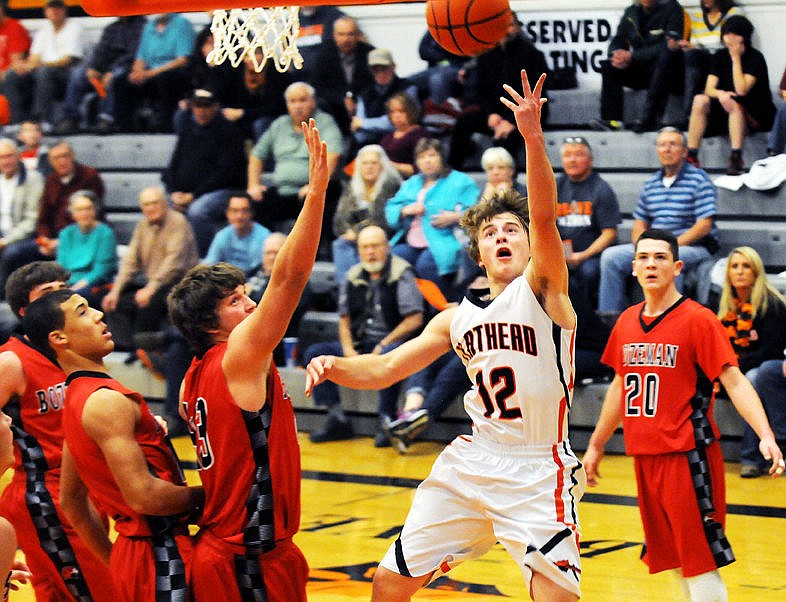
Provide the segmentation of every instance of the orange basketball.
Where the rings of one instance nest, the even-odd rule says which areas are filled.
[[[426,17],[429,30],[436,41],[447,51],[454,54],[468,56],[477,55],[494,47],[505,35],[512,18],[509,0],[427,0]]]

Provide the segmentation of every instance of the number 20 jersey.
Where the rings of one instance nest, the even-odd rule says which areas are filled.
[[[626,453],[630,455],[646,455],[683,452],[694,449],[696,445],[694,426],[691,420],[694,410],[691,401],[697,392],[697,385],[702,372],[710,381],[716,381],[725,365],[738,366],[737,358],[718,318],[708,309],[694,301],[683,297],[655,319],[647,319],[643,314],[644,302],[633,306],[621,313],[613,329],[602,358],[621,378],[622,396],[620,400]],[[715,438],[720,436],[713,416],[714,394],[705,412]]]
[[[452,346],[463,362],[473,386],[464,396],[464,407],[473,422],[473,430],[476,435],[504,444],[553,445],[568,437],[568,417],[574,386],[574,357],[575,329],[564,329],[555,324],[541,306],[531,289],[525,275],[514,279],[495,299],[484,301],[470,293],[457,308],[450,329]]]

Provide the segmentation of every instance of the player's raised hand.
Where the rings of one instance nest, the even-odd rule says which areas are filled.
[[[305,394],[310,397],[315,387],[326,380],[330,371],[333,367],[335,362],[335,356],[319,356],[312,359],[306,367]]]
[[[541,116],[542,105],[548,100],[540,97],[546,77],[545,73],[541,75],[533,90],[531,87],[525,70],[522,69],[521,74],[522,94],[518,93],[513,87],[507,84],[502,86],[512,99],[500,97],[501,102],[513,112],[518,130],[525,139],[532,135],[542,135]]]
[[[309,185],[312,191],[316,193],[321,194],[326,191],[330,177],[327,159],[327,146],[326,142],[321,140],[314,118],[310,118],[308,122],[301,122],[301,126],[309,152]]]

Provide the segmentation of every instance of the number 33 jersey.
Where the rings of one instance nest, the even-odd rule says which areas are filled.
[[[473,386],[464,396],[464,408],[472,420],[475,434],[503,444],[536,445],[553,445],[568,437],[568,417],[574,386],[574,355],[575,329],[564,329],[555,324],[541,306],[531,289],[525,275],[513,280],[495,299],[485,301],[470,293],[457,308],[450,329],[452,346],[463,362]]]

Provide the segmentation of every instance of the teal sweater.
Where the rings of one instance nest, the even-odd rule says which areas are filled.
[[[83,279],[92,285],[97,285],[111,282],[117,270],[118,261],[116,250],[117,243],[114,233],[110,227],[104,223],[98,223],[94,230],[83,234],[75,223],[64,228],[59,235],[59,242],[57,250],[57,261],[72,274],[69,284],[73,284]]]

